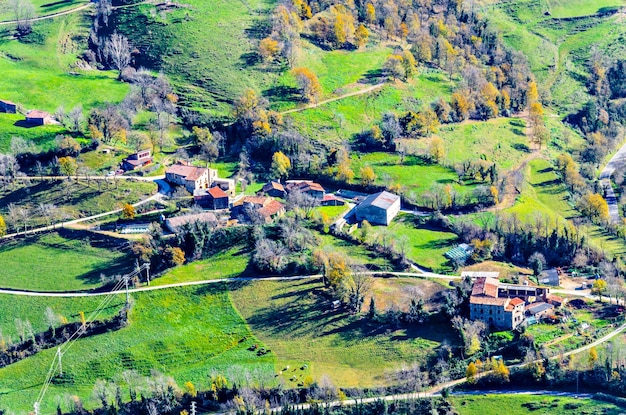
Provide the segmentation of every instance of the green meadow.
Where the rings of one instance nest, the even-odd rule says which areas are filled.
[[[112,240],[104,237],[92,236],[78,232],[64,231],[58,233],[52,233],[4,242],[0,246],[0,288],[6,288],[36,291],[60,291],[93,289],[102,285],[100,278],[101,273],[110,277],[119,274],[123,275],[134,269],[134,260],[119,240]]]
[[[209,378],[212,372],[223,373],[230,382],[243,383],[250,373],[251,381],[268,383],[274,376],[274,355],[257,356],[255,352],[247,350],[251,344],[260,343],[254,336],[232,303],[228,291],[229,286],[219,285],[207,287],[192,287],[133,294],[134,305],[130,317],[130,325],[119,330],[78,340],[64,355],[63,378],[53,380],[42,403],[42,413],[51,413],[56,407],[56,397],[68,393],[79,396],[89,408],[99,404],[92,396],[92,389],[96,379],[118,380],[123,394],[128,399],[127,387],[121,382],[121,374],[126,370],[135,370],[146,377],[154,369],[174,378],[181,385],[190,380],[200,391],[209,388]],[[0,370],[0,407],[9,408],[13,411],[26,411],[31,409],[57,349],[49,349]]]

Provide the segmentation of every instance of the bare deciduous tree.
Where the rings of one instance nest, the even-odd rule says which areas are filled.
[[[44,317],[47,324],[51,330],[54,338],[55,334],[55,330],[58,325],[59,325],[60,321],[60,320],[59,316],[55,313],[51,307],[47,307],[44,313]]]
[[[32,31],[32,20],[35,15],[35,8],[33,4],[28,0],[10,0],[9,6],[13,12],[15,20],[17,25],[16,29],[20,35],[26,35]]]
[[[119,72],[118,78],[121,79],[122,73],[130,64],[131,59],[130,46],[127,38],[124,36],[117,33],[113,33],[110,38],[106,41],[104,49],[104,54]]]

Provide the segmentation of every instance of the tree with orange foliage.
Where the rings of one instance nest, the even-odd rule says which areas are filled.
[[[362,47],[366,44],[369,37],[369,30],[362,24],[360,24],[357,28],[355,32],[355,40],[358,47]]]
[[[277,41],[270,37],[266,37],[260,41],[259,46],[259,54],[264,62],[268,63],[272,61],[277,57],[280,52],[280,47]]]
[[[371,24],[375,24],[376,22],[376,12],[375,7],[372,3],[368,3],[366,6],[366,18],[367,22]]]
[[[321,95],[322,89],[318,79],[316,75],[310,70],[308,68],[300,67],[292,70],[292,72],[295,77],[300,89],[302,96],[302,98],[310,102],[316,102]]]

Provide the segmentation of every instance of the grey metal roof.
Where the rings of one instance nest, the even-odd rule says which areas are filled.
[[[390,193],[386,191],[382,191],[368,196],[359,206],[360,207],[375,206],[386,210],[390,208],[394,203],[400,199],[400,196]]]
[[[527,310],[530,314],[534,315],[543,311],[554,308],[555,307],[551,304],[546,303],[542,302],[535,305],[535,304],[528,306]]]

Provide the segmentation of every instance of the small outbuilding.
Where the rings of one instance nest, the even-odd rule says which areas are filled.
[[[321,206],[343,206],[345,205],[345,201],[336,197],[335,195],[331,194],[325,194],[320,203]]]
[[[122,164],[122,168],[126,171],[131,171],[136,169],[140,167],[146,166],[153,163],[153,161],[150,150],[143,150],[129,156],[123,160]]]
[[[544,285],[555,286],[557,287],[560,286],[560,276],[558,270],[554,268],[555,269],[551,269],[545,270],[539,275],[539,283]]]
[[[33,125],[45,125],[52,124],[54,121],[53,116],[48,113],[43,111],[37,110],[30,110],[26,115],[26,123]]]
[[[370,195],[361,203],[355,208],[355,217],[358,222],[365,220],[372,224],[383,225],[388,226],[398,213],[400,212],[401,200],[400,196],[384,191]]]
[[[11,101],[5,100],[0,99],[0,112],[9,113],[15,114],[17,111],[17,105]]]
[[[526,307],[526,314],[530,316],[534,316],[538,321],[545,317],[552,314],[554,309],[554,305],[544,302],[537,302],[532,304],[531,304]]]
[[[219,187],[215,186],[208,189],[198,189],[194,190],[194,199],[197,204],[205,208],[215,210],[228,209],[229,205],[229,198],[227,194]]]
[[[262,192],[267,196],[283,198],[285,197],[285,189],[283,185],[279,182],[274,181],[270,181],[270,182],[264,185],[262,189]]]

